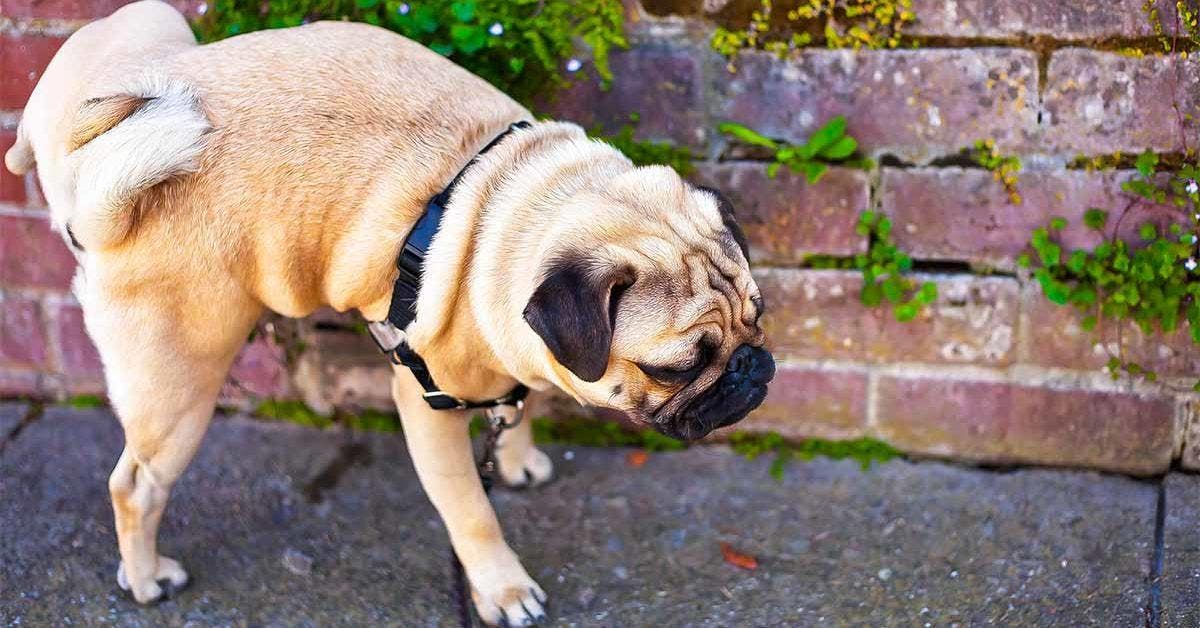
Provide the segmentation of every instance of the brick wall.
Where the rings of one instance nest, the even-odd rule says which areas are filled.
[[[694,179],[722,187],[735,200],[771,310],[765,322],[781,368],[767,403],[745,425],[798,438],[875,436],[913,453],[998,463],[1066,464],[1137,473],[1162,472],[1175,458],[1200,468],[1200,425],[1192,397],[1156,386],[1114,382],[1101,368],[1107,357],[1071,311],[1051,305],[1014,268],[1032,228],[1064,215],[1077,225],[1087,207],[1116,209],[1127,201],[1118,193],[1123,171],[1089,172],[1067,167],[1073,158],[1152,149],[1179,152],[1186,137],[1195,148],[1200,117],[1176,115],[1173,97],[1184,111],[1200,112],[1200,61],[1178,55],[1133,57],[1114,52],[1153,36],[1139,0],[914,0],[917,21],[909,31],[925,42],[917,49],[855,52],[812,48],[785,62],[762,52],[742,55],[734,75],[707,44],[716,23],[743,24],[752,1],[650,0],[629,10],[632,49],[614,55],[616,84],[609,92],[584,84],[562,95],[552,107],[559,116],[616,130],[632,112],[640,113],[639,136],[689,146],[702,156]],[[66,292],[72,260],[48,225],[34,182],[0,174],[0,393],[59,394],[100,388],[98,363],[81,330],[79,309]],[[308,348],[287,377],[278,347],[259,341],[244,355],[235,378],[257,394],[298,394],[320,410],[336,404],[387,405],[386,370],[365,339],[338,328],[341,318],[326,315],[300,329]],[[859,212],[879,209],[895,219],[895,237],[939,288],[939,301],[907,325],[860,305],[858,274],[803,268],[806,255],[847,256],[865,249],[867,242],[853,230]],[[110,12],[121,0],[0,1],[0,142],[11,143],[18,107],[62,37],[88,18]],[[842,114],[865,152],[881,165],[870,171],[835,168],[816,186],[785,173],[767,180],[763,163],[743,159],[715,132],[718,121],[736,120],[772,136],[800,142],[829,117]],[[1183,333],[1165,339],[1124,331],[1131,356],[1168,375],[1197,376],[1200,354]],[[963,165],[961,150],[984,138],[995,139],[1000,152],[1020,155],[1026,167],[1020,176],[1021,205],[1014,205],[989,172]],[[1092,234],[1070,231],[1068,244],[1088,245]]]

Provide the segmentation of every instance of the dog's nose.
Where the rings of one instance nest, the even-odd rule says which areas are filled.
[[[730,373],[738,373],[753,384],[762,385],[771,381],[775,373],[775,362],[771,353],[760,347],[755,347],[743,343],[732,355],[727,365],[726,371]]]

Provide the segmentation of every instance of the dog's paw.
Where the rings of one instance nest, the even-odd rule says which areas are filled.
[[[529,576],[512,550],[501,543],[488,560],[480,562],[473,567],[467,565],[467,575],[471,584],[472,596],[478,614],[485,623],[494,626],[532,626],[545,619],[545,605],[547,596],[540,586]]]
[[[522,488],[535,486],[545,483],[553,477],[553,464],[549,456],[535,447],[530,446],[519,452],[511,452],[507,457],[503,451],[498,454],[499,472],[506,485],[515,488]]]
[[[522,573],[522,581],[517,584],[499,588],[486,594],[473,587],[472,595],[477,611],[484,622],[491,626],[505,626],[516,627],[533,626],[545,620],[546,616],[545,607],[547,597],[543,590],[530,578]]]
[[[153,604],[169,598],[186,587],[189,583],[189,576],[178,561],[164,556],[158,556],[155,570],[153,574],[135,581],[131,581],[127,574],[124,563],[120,564],[117,574],[117,581],[120,588],[125,591],[130,593],[139,604]]]

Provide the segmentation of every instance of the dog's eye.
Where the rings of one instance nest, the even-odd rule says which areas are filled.
[[[699,372],[703,365],[699,363],[685,368],[680,368],[672,366],[657,366],[635,363],[641,371],[651,378],[666,383],[686,383],[695,377]]]

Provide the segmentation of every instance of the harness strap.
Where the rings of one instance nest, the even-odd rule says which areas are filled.
[[[520,384],[501,398],[477,402],[468,401],[453,396],[438,388],[423,358],[408,345],[404,333],[407,326],[414,321],[426,254],[438,229],[454,189],[469,168],[484,154],[515,130],[530,127],[530,122],[520,121],[510,125],[506,130],[493,139],[462,168],[445,188],[428,202],[425,210],[405,239],[397,260],[398,275],[394,285],[387,318],[383,321],[371,322],[368,329],[376,343],[394,364],[406,366],[425,390],[423,396],[432,409],[441,410],[492,408],[499,405],[514,405],[526,397],[530,389]]]

